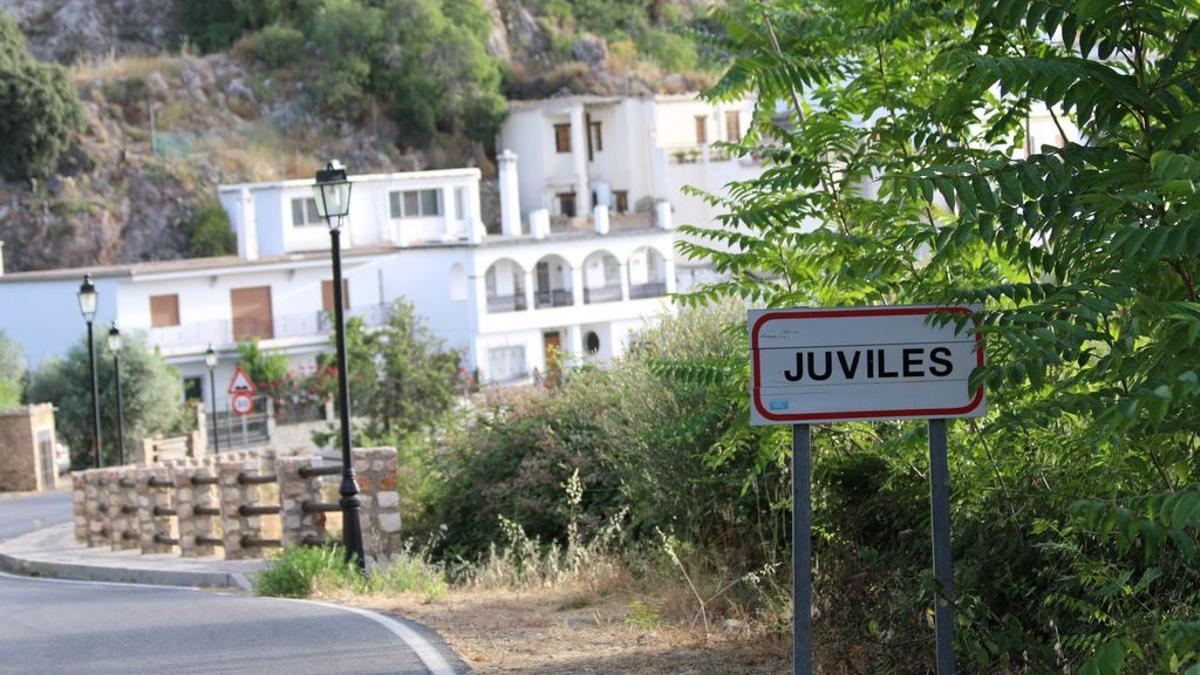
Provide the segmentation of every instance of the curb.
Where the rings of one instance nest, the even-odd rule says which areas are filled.
[[[223,588],[250,591],[252,587],[244,575],[239,573],[170,571],[100,566],[50,561],[24,559],[0,551],[0,570],[24,576],[83,581],[197,588]]]

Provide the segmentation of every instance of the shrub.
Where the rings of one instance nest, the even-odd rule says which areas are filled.
[[[188,252],[191,257],[202,257],[230,255],[236,251],[237,241],[227,214],[219,202],[211,201],[201,206],[185,224],[184,228],[188,238]]]
[[[25,39],[15,21],[6,14],[0,12],[0,138],[4,139],[4,152],[0,154],[0,177],[12,180],[50,175],[55,171],[61,154],[71,146],[74,134],[84,127],[83,111],[76,92],[62,67],[37,61],[25,52]]]
[[[270,68],[279,68],[295,64],[302,58],[305,39],[303,32],[294,28],[273,24],[260,31],[256,36],[251,46],[253,56]]]
[[[693,41],[679,34],[656,29],[652,29],[643,33],[638,40],[638,49],[669,72],[680,72],[694,70],[700,66],[700,59],[695,45]]]
[[[302,547],[284,550],[254,577],[253,588],[258,595],[301,598],[311,596],[321,585],[334,586],[351,583],[352,575],[357,575],[357,571],[345,563],[343,555],[336,547]]]

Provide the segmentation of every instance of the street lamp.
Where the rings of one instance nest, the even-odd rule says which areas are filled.
[[[100,415],[98,397],[98,383],[95,359],[93,324],[98,302],[98,295],[90,274],[86,274],[77,293],[78,300],[81,312],[87,324],[87,330],[89,365],[92,383],[93,431],[93,451],[95,467],[100,468],[101,461]]]
[[[340,437],[343,467],[339,504],[342,508],[344,541],[347,560],[353,559],[362,573],[366,567],[359,511],[361,502],[352,462],[350,424],[348,373],[344,329],[342,276],[340,246],[340,231],[349,210],[351,187],[345,168],[336,160],[331,160],[325,168],[317,171],[313,192],[319,216],[325,219],[330,230],[333,274],[333,295],[336,337],[336,353],[338,377],[338,404],[340,415]]]
[[[205,362],[209,370],[210,378],[210,391],[212,418],[213,434],[213,444],[214,454],[219,453],[219,442],[217,420],[215,377],[214,372],[218,362],[218,356],[210,343],[205,355]]]
[[[123,413],[123,400],[121,387],[119,354],[123,344],[121,335],[114,321],[108,334],[108,346],[113,355],[116,396],[117,424],[118,465],[124,465]]]

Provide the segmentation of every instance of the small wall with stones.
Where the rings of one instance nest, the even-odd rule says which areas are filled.
[[[401,525],[397,488],[397,461],[396,450],[392,448],[365,448],[353,450],[353,466],[356,473],[361,502],[360,520],[364,541],[364,551],[368,560],[376,560],[392,556],[398,550]]]
[[[218,489],[216,485],[205,482],[196,483],[197,479],[217,478],[215,459],[188,459],[176,464],[173,468],[176,483],[175,494],[175,504],[180,552],[183,557],[207,556],[215,554],[215,547],[210,543],[198,542],[196,538],[207,539],[216,539],[216,527],[219,517],[196,513],[196,509],[219,509]]]

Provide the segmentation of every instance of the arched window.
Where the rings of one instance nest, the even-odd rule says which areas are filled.
[[[601,344],[600,339],[596,332],[592,331],[588,331],[585,337],[585,348],[589,354],[596,354],[600,349]]]

